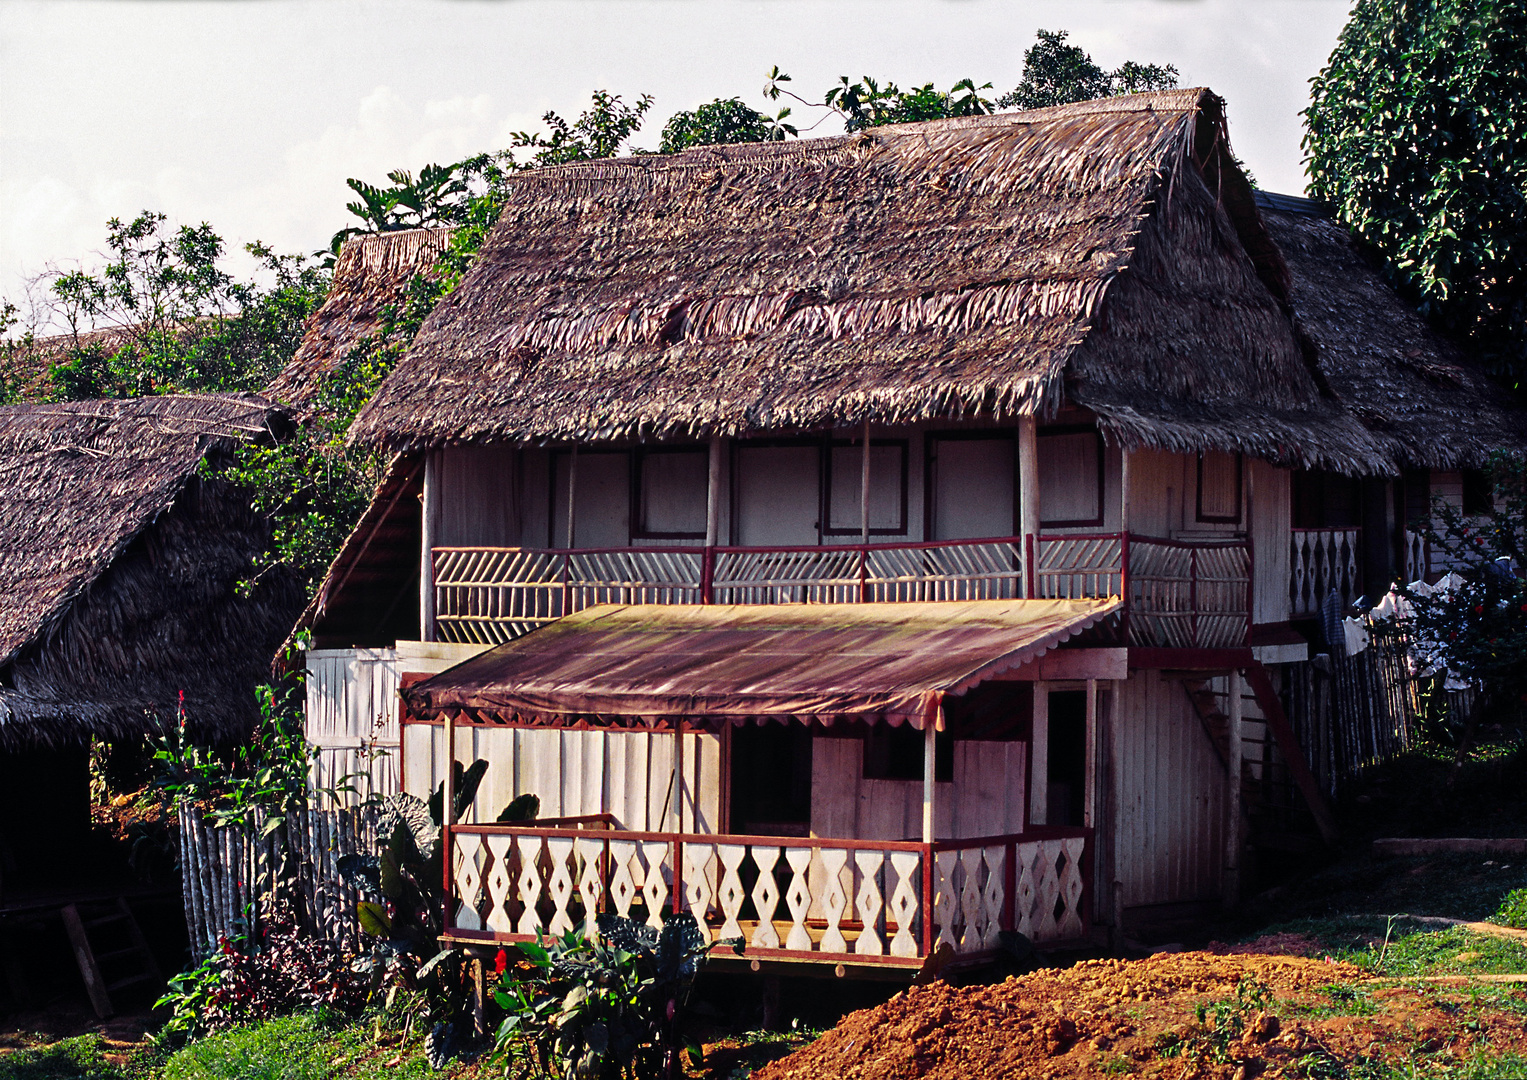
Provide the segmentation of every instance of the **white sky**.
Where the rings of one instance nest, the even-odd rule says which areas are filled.
[[[1064,29],[1105,68],[1130,60],[1177,65],[1184,85],[1208,85],[1227,99],[1233,144],[1264,188],[1303,191],[1300,112],[1308,101],[1308,80],[1322,67],[1345,22],[1352,0],[883,0],[805,3],[786,0],[432,0],[361,3],[334,0],[31,2],[0,0],[0,295],[19,300],[26,280],[49,266],[95,262],[107,218],[158,209],[177,223],[210,222],[235,248],[257,238],[283,251],[312,251],[347,222],[347,176],[382,182],[386,171],[505,147],[511,132],[536,127],[548,107],[573,119],[598,87],[628,97],[651,92],[657,102],[635,144],[655,148],[662,123],[676,110],[733,94],[762,109],[762,77],[774,63],[792,75],[795,91],[815,99],[844,74],[943,88],[968,75],[1002,93],[1016,84],[1037,28]]]

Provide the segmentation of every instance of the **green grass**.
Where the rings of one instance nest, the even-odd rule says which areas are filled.
[[[0,1057],[0,1080],[123,1080],[128,1074],[108,1061],[103,1054],[104,1043],[98,1035],[86,1035],[13,1051]]]
[[[376,1045],[371,1024],[361,1022],[337,1028],[311,1013],[272,1020],[262,1024],[233,1029],[193,1042],[172,1056],[163,1069],[162,1080],[328,1080],[337,1076],[350,1080],[424,1080],[428,1077],[449,1076],[454,1069],[438,1074],[429,1069],[419,1039],[405,1047]]]

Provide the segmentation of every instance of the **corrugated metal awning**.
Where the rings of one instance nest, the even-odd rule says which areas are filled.
[[[422,720],[452,714],[459,720],[538,726],[575,725],[661,727],[794,719],[831,724],[835,719],[939,724],[941,700],[1036,658],[1119,608],[1118,599],[814,605],[650,605],[590,607],[483,654],[403,691],[411,715]]]

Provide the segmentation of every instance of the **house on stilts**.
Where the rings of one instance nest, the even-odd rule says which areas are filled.
[[[1352,528],[1349,589],[1383,589],[1404,560],[1404,485],[1435,485],[1524,439],[1520,413],[1391,297],[1342,232],[1297,200],[1259,201],[1229,152],[1222,101],[1194,88],[1040,110],[894,126],[831,138],[579,163],[515,175],[500,222],[460,286],[440,304],[351,430],[353,441],[392,452],[386,479],[307,610],[310,729],[368,735],[402,719],[386,783],[420,795],[453,782],[444,761],[490,762],[472,811],[448,832],[451,939],[486,945],[565,930],[598,909],[649,919],[691,911],[712,936],[746,935],[751,960],[852,969],[917,966],[943,946],[968,960],[993,951],[1005,930],[1048,943],[1236,897],[1253,853],[1287,839],[1294,816],[1328,839],[1335,831],[1323,790],[1286,714],[1289,680],[1324,646],[1302,631],[1311,572],[1328,593],[1333,533]],[[499,825],[491,815],[522,791],[542,800],[535,825]],[[1333,518],[1342,486],[1355,485],[1354,525]]]
[[[136,752],[183,708],[188,735],[203,743],[229,743],[248,735],[259,715],[254,688],[269,679],[267,662],[302,607],[301,583],[273,573],[242,589],[269,541],[269,522],[214,472],[240,444],[275,438],[287,424],[287,411],[259,398],[228,395],[184,395],[0,407],[0,915],[1,947],[9,952],[24,927],[63,919],[78,957],[104,934],[124,963],[145,964],[141,938],[123,919],[122,891],[141,891],[125,866],[109,866],[92,849],[88,762],[92,742]],[[93,1003],[106,1016],[110,992],[132,976],[81,961]],[[84,905],[106,904],[96,931]]]

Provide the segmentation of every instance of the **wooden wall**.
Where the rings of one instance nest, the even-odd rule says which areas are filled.
[[[491,762],[467,820],[488,823],[518,794],[533,793],[541,799],[541,818],[613,813],[622,829],[668,831],[674,828],[671,805],[674,740],[672,734],[616,733],[487,727],[462,727],[457,730],[457,758],[465,764],[479,758]],[[716,832],[722,829],[721,739],[712,734],[684,736],[683,831]],[[443,780],[444,726],[439,724],[404,724],[402,740],[403,782],[406,791],[425,799]]]
[[[1219,898],[1223,885],[1226,770],[1194,712],[1182,684],[1155,671],[1135,671],[1119,687],[1110,713],[1113,754],[1113,840],[1126,907]]]
[[[814,836],[890,840],[921,840],[922,782],[918,780],[863,779],[863,741],[856,738],[818,738],[813,744],[811,830]],[[940,838],[963,838],[1021,832],[1024,819],[1027,744],[1023,742],[984,742],[954,741],[954,781],[936,784],[935,833]]]
[[[1292,478],[1290,470],[1255,460],[1247,460],[1247,475],[1254,582],[1253,605],[1253,624],[1285,623],[1291,618],[1290,581],[1292,570]]]

